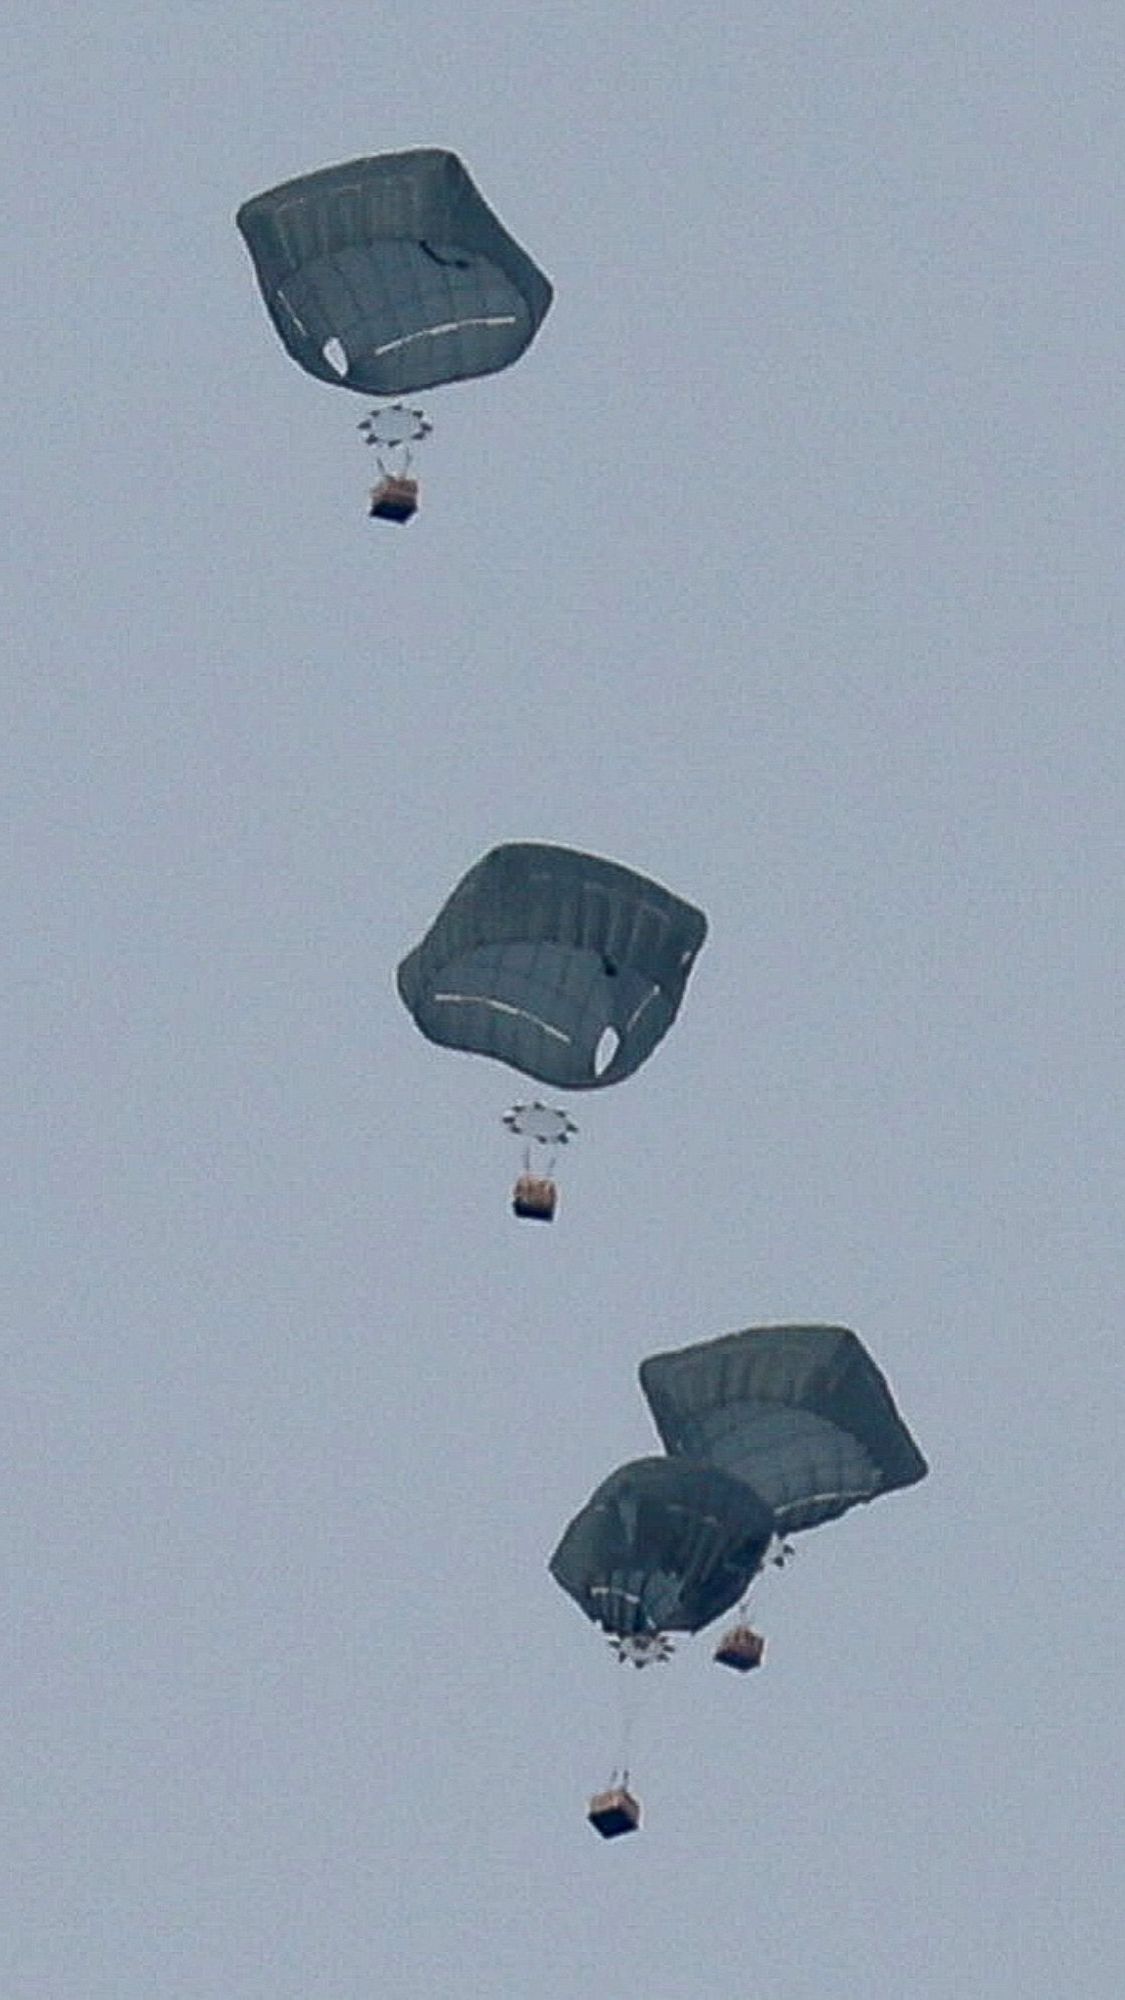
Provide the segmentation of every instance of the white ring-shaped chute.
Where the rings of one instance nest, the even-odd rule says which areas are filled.
[[[659,1632],[646,1632],[617,1636],[611,1639],[609,1643],[619,1663],[628,1663],[639,1669],[648,1665],[667,1663],[672,1657],[674,1650],[673,1642],[667,1634]]]
[[[516,1105],[504,1115],[502,1122],[517,1136],[525,1140],[554,1148],[567,1143],[579,1128],[564,1110],[536,1100],[530,1103]]]
[[[432,423],[420,408],[398,402],[375,408],[357,425],[367,444],[384,449],[398,449],[419,442],[432,432]]]

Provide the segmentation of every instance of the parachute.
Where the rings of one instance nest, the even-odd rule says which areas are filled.
[[[423,940],[398,967],[398,992],[422,1033],[439,1045],[492,1057],[541,1082],[562,1089],[593,1089],[621,1082],[648,1058],[673,1022],[707,928],[704,914],[653,881],[609,860],[559,846],[518,843],[497,847],[476,864],[454,890]]]
[[[750,1485],[717,1467],[683,1458],[647,1458],[620,1466],[597,1489],[565,1531],[549,1562],[550,1573],[589,1618],[619,1643],[618,1652],[638,1665],[666,1656],[668,1632],[696,1632],[742,1598],[759,1569],[774,1530],[773,1512]]]
[[[330,384],[389,398],[505,368],[517,359],[533,339],[552,301],[551,283],[503,227],[454,153],[437,148],[350,160],[294,179],[246,201],[235,218],[248,247],[265,303],[286,350],[307,372]]]
[[[666,1450],[693,1463],[703,1460],[751,1484],[772,1509],[779,1535],[813,1527],[881,1494],[923,1479],[929,1467],[897,1410],[886,1379],[853,1331],[832,1325],[784,1325],[750,1329],[645,1359],[640,1368],[641,1385]]]
[[[390,398],[504,369],[518,359],[537,333],[553,299],[551,284],[486,204],[460,160],[450,151],[429,148],[352,160],[290,180],[245,202],[236,213],[270,317],[287,352],[306,372],[331,385]],[[385,519],[408,520],[416,507],[416,482],[404,478],[409,459],[390,468],[372,497],[372,512]],[[363,428],[370,442],[403,445],[431,428],[421,412],[406,412],[423,424],[407,438],[384,439],[384,432],[401,428],[399,403],[392,412],[376,410]]]

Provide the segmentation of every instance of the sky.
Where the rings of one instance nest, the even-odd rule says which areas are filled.
[[[3,814],[5,1215],[0,1990],[6,2000],[415,2000],[453,1983],[476,2000],[586,2000],[637,1985],[659,2000],[746,1986],[767,2000],[1108,2000],[1120,1991],[1120,1488],[1123,473],[1121,182],[1125,32],[1118,7],[811,0],[708,7],[235,1],[15,3],[3,66],[6,285]],[[746,1679],[714,1671],[706,1634],[629,1687],[641,1837],[602,1844],[583,1814],[621,1752],[623,1673],[544,1567],[561,1529],[611,1467],[657,1446],[635,1377],[644,1354],[754,1324],[806,1318],[854,1326],[877,1359],[932,1467],[928,1481],[822,1529],[756,1595],[767,1666]],[[552,313],[516,368],[428,395],[420,516],[404,531],[368,522],[360,401],[302,375],[271,329],[232,215],[248,195],[331,161],[418,145],[448,146],[557,287]],[[669,1038],[625,1085],[578,1099],[553,1229],[511,1218],[513,1071],[428,1045],[396,999],[393,973],[465,869],[500,840],[573,844],[650,873],[708,913],[710,933]]]

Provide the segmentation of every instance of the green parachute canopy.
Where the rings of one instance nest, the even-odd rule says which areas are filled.
[[[398,992],[423,1034],[437,1044],[492,1057],[546,1084],[569,1090],[609,1086],[632,1074],[652,1052],[676,1016],[693,962],[707,931],[703,914],[653,881],[613,862],[567,848],[538,844],[508,844],[492,850],[460,881],[422,941],[398,967]]]
[[[772,1507],[780,1535],[808,1528],[843,1514],[852,1506],[922,1479],[928,1468],[896,1407],[886,1380],[856,1335],[846,1328],[821,1325],[788,1325],[750,1329],[645,1359],[640,1368],[641,1385],[666,1450],[694,1462],[702,1459],[751,1484]]]
[[[646,1458],[621,1466],[602,1483],[567,1528],[549,1562],[550,1573],[593,1622],[615,1637],[700,1630],[741,1598],[760,1567],[774,1527],[771,1509],[747,1484],[716,1467],[679,1458]]]
[[[377,396],[394,396],[499,370],[516,361],[534,337],[552,301],[551,284],[493,214],[455,154],[437,148],[351,160],[295,179],[246,201],[235,218],[251,254],[265,303],[286,350],[303,368],[323,381]]]

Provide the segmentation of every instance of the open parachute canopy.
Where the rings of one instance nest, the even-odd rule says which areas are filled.
[[[551,284],[494,215],[455,154],[437,149],[420,149],[348,161],[294,179],[248,200],[236,214],[268,310],[287,352],[308,372],[326,382],[369,394],[391,397],[503,369],[515,361],[532,341],[553,299]]]
[[[666,1451],[693,1463],[703,1460],[752,1485],[772,1509],[780,1536],[818,1525],[888,1491],[918,1482],[929,1468],[897,1410],[884,1376],[853,1331],[830,1325],[785,1325],[750,1329],[645,1359],[639,1378]]]
[[[717,1467],[681,1458],[645,1458],[619,1467],[597,1489],[565,1531],[549,1562],[550,1573],[590,1620],[618,1639],[700,1629],[742,1598],[760,1567],[775,1526],[769,1506],[748,1484]]]
[[[650,1055],[674,1020],[707,926],[703,914],[653,881],[609,860],[557,846],[521,843],[496,847],[472,868],[453,892],[423,940],[398,966],[398,992],[423,1034],[437,1044],[495,1058],[538,1080],[561,1089],[590,1089],[617,1083],[634,1072]]]

